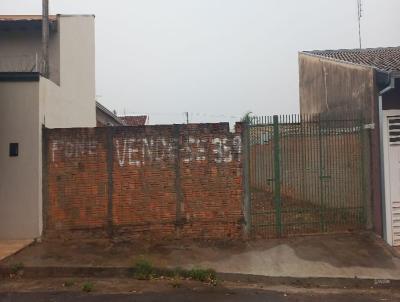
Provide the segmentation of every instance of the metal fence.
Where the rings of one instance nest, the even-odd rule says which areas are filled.
[[[291,116],[252,117],[248,122],[250,211],[250,231],[253,236],[267,238],[305,234],[348,231],[363,228],[366,222],[367,206],[365,184],[365,171],[364,150],[365,138],[362,120],[357,118],[324,119],[319,116],[289,115]]]

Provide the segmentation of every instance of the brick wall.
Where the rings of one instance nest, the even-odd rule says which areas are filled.
[[[235,133],[230,133],[228,123],[210,124],[96,128],[46,129],[44,133],[44,208],[45,236],[51,237],[81,234],[85,236],[112,236],[126,239],[137,238],[209,238],[216,239],[239,238],[243,230],[242,140],[239,126]]]

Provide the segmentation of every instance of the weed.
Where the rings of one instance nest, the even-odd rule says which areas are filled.
[[[211,269],[207,269],[193,268],[187,272],[187,277],[191,278],[193,280],[204,282],[216,283],[217,278],[216,277],[216,273],[215,271]]]
[[[84,283],[82,287],[82,291],[83,291],[87,293],[92,292],[94,288],[94,286],[91,282],[88,282]]]
[[[70,280],[68,280],[64,282],[63,285],[65,287],[71,287],[75,285],[74,281]]]
[[[135,263],[135,267],[134,274],[135,278],[139,279],[140,280],[149,280],[154,277],[154,269],[151,263],[148,261],[144,259],[140,259]]]
[[[185,270],[178,267],[172,270],[167,269],[163,270],[158,270],[154,268],[152,264],[147,260],[143,258],[137,260],[135,264],[132,268],[133,277],[139,280],[149,280],[155,278],[160,277],[161,279],[168,278],[172,281],[171,285],[175,288],[182,287],[180,282],[182,278],[191,279],[191,280],[209,283],[211,285],[216,286],[218,282],[216,273],[213,269],[208,269],[194,268],[190,270]]]
[[[167,276],[165,277],[174,278],[185,277],[185,272],[182,268],[178,267],[172,270],[166,270],[165,275]]]
[[[20,272],[24,269],[24,264],[21,262],[17,263],[16,263],[11,266],[11,270],[12,274],[16,274]]]
[[[174,288],[180,288],[182,285],[181,280],[179,276],[175,276],[172,280],[171,285]]]

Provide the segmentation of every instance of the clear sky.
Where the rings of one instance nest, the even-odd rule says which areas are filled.
[[[356,48],[358,44],[357,0],[152,0],[50,0],[50,13],[55,14],[96,14],[96,55],[97,93],[100,101],[110,109],[116,109],[119,114],[149,114],[151,123],[184,122],[183,112],[189,111],[190,120],[203,122],[230,121],[240,118],[248,110],[255,114],[298,113],[298,70],[297,53],[302,50]],[[400,46],[400,0],[364,0],[363,37],[365,47]],[[0,0],[0,14],[41,14],[41,0]]]

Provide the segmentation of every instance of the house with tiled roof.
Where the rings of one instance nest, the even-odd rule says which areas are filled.
[[[370,151],[369,166],[371,195],[373,200],[372,208],[367,210],[373,212],[371,225],[377,233],[383,236],[390,245],[400,245],[400,47],[388,47],[386,48],[325,50],[304,51],[299,53],[299,76],[300,110],[302,114],[319,114],[344,120],[347,116],[360,116],[363,120],[363,126],[368,134],[365,145]]]
[[[117,116],[116,113],[112,112],[100,103],[96,101],[96,113],[97,127],[116,126],[143,126],[147,124],[148,120],[148,116],[146,115],[131,116],[127,115],[123,116]]]
[[[124,121],[120,118],[113,112],[112,112],[103,105],[100,102],[96,101],[96,119],[97,127],[114,126],[123,126],[125,125]]]

